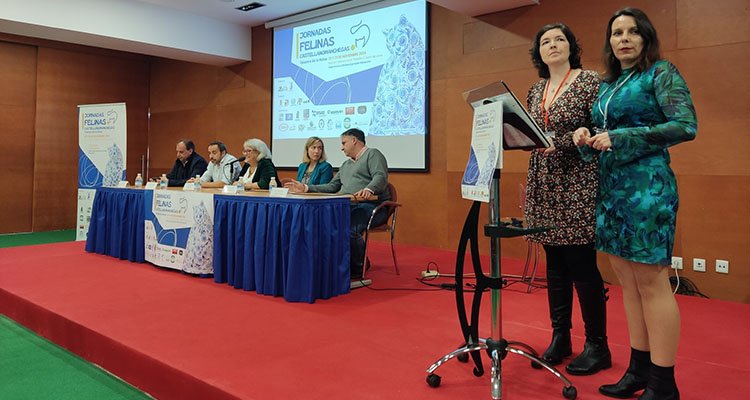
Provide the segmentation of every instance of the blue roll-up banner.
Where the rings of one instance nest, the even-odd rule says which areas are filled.
[[[77,220],[77,229],[76,240],[85,240],[87,235],[91,211],[91,205],[97,187],[115,187],[121,181],[126,180],[127,123],[125,103],[78,105],[79,145],[79,166]]]
[[[159,266],[180,270],[188,273],[202,275],[213,274],[213,240],[214,208],[213,195],[209,193],[169,190],[145,190],[145,260]]]

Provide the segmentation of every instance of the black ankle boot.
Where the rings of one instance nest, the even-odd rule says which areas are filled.
[[[552,366],[560,364],[564,358],[570,356],[572,353],[572,346],[570,332],[569,330],[554,330],[550,345],[541,357],[545,361]]]
[[[616,398],[624,399],[633,397],[637,391],[645,389],[647,385],[650,368],[650,352],[631,348],[631,356],[629,366],[620,380],[614,384],[608,384],[600,386],[599,391],[603,395]]]
[[[591,375],[603,369],[607,369],[611,367],[611,355],[607,345],[606,338],[598,338],[593,340],[587,339],[585,343],[584,348],[580,355],[570,362],[566,367],[566,371],[572,375]]]
[[[679,400],[680,396],[676,384],[674,377],[674,366],[668,367],[662,367],[651,363],[650,375],[646,389],[642,395],[637,399],[642,400]]]

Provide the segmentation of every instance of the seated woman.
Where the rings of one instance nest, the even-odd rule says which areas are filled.
[[[254,138],[244,142],[243,147],[243,153],[245,157],[245,164],[240,172],[240,179],[244,181],[244,186],[246,190],[257,189],[268,189],[271,178],[275,178],[277,185],[281,184],[274,165],[271,160],[271,153],[267,146],[263,141]]]
[[[304,184],[313,185],[329,183],[333,176],[333,170],[331,164],[326,161],[326,156],[322,140],[318,137],[313,136],[308,139],[305,145],[305,149],[303,153],[303,162],[299,166],[296,180]]]

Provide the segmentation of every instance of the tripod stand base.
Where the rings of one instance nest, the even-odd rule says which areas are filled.
[[[440,358],[427,369],[426,383],[431,387],[435,388],[440,386],[442,377],[434,372],[451,359],[456,358],[461,362],[468,362],[468,354],[476,351],[487,350],[490,354],[492,362],[491,379],[491,384],[492,399],[497,400],[501,399],[501,392],[500,365],[502,359],[509,353],[515,354],[525,357],[538,366],[547,370],[563,382],[562,396],[567,399],[572,400],[577,398],[577,390],[570,380],[561,373],[554,367],[539,357],[536,352],[529,346],[521,342],[509,342],[502,340],[500,341],[502,348],[498,349],[491,349],[487,343],[487,339],[480,339],[478,344],[466,344]],[[483,371],[476,368],[473,369],[473,374],[478,377],[483,375]]]

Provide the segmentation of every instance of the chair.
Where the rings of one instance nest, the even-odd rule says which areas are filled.
[[[397,192],[393,184],[389,183],[388,188],[391,198],[390,200],[380,203],[373,211],[368,222],[367,228],[365,232],[364,240],[365,244],[363,266],[362,277],[363,281],[366,273],[369,268],[370,264],[368,257],[368,246],[370,233],[383,232],[390,233],[390,243],[393,261],[397,275],[400,275],[395,252],[394,243],[394,239],[396,228],[397,211],[401,204],[397,202]],[[385,222],[377,226],[372,226],[373,219],[377,212],[385,207],[387,214]]]
[[[281,187],[283,187],[288,183],[292,182],[292,178],[281,178],[281,182],[280,183]]]

